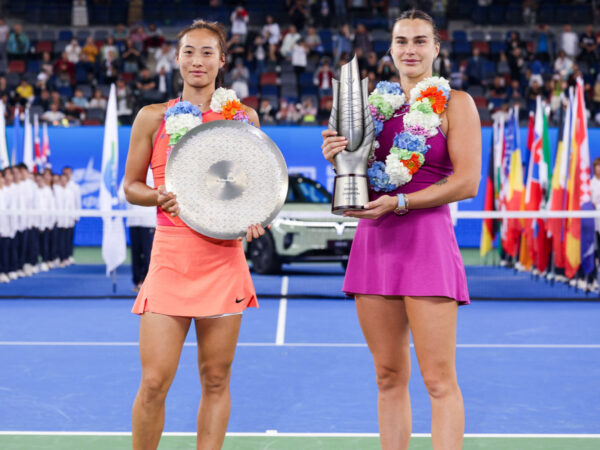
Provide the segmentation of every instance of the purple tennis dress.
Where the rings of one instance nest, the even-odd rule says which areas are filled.
[[[453,298],[460,304],[470,304],[464,266],[456,239],[448,205],[438,207],[412,210],[406,215],[399,216],[391,212],[377,219],[360,219],[350,253],[343,289],[347,295],[366,294],[388,296],[436,296]],[[438,127],[438,133],[426,141],[431,147],[425,155],[425,162],[409,183],[390,193],[370,191],[371,201],[385,194],[393,195],[418,191],[450,175],[453,168],[448,154],[445,136]],[[378,139],[380,146],[375,152],[376,160],[385,162],[395,136],[404,130],[403,117],[408,111],[408,105],[404,105],[386,122]]]

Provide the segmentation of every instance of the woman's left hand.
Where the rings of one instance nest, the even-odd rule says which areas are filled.
[[[246,234],[246,238],[247,242],[251,242],[253,239],[257,239],[261,236],[265,234],[265,231],[261,224],[256,224],[249,226]]]
[[[396,196],[384,195],[364,205],[365,210],[358,210],[346,211],[343,215],[347,217],[354,217],[364,219],[376,219],[394,210],[398,205],[398,200]]]

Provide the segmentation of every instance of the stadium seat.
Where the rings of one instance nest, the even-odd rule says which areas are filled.
[[[386,53],[390,47],[390,41],[387,40],[383,41],[379,40],[373,42],[373,51],[379,55],[382,55]]]
[[[78,89],[82,91],[83,97],[90,99],[93,95],[93,91],[91,86],[86,84],[76,85],[76,89]]]
[[[104,109],[100,108],[88,108],[86,116],[87,120],[97,120],[101,122],[101,124],[104,120],[106,113]]]
[[[26,70],[26,66],[24,61],[20,60],[14,60],[9,62],[8,68],[8,72],[11,73],[24,73]]]
[[[88,38],[91,34],[90,30],[86,29],[78,29],[75,34],[75,36],[79,41],[84,40]]]
[[[260,86],[277,86],[278,84],[278,76],[276,72],[266,72],[261,75],[260,80]]]
[[[41,30],[40,33],[39,40],[48,41],[56,41],[57,39],[57,35],[56,30],[52,29],[44,29],[46,30]]]
[[[35,51],[36,53],[40,53],[47,52],[52,53],[53,49],[53,43],[50,41],[38,41],[35,47]]]
[[[472,30],[470,33],[470,40],[473,41],[486,41],[487,37],[485,32],[481,30]]]
[[[490,48],[488,43],[483,41],[476,41],[472,43],[472,47],[474,48],[478,48],[479,49],[481,54],[484,55],[488,55],[490,52]]]
[[[60,95],[62,97],[69,100],[73,97],[73,89],[69,86],[63,86],[58,88],[57,87],[57,91]]]
[[[281,87],[281,91],[280,96],[288,98],[293,97],[297,97],[298,93],[298,90],[296,85],[282,85]]]
[[[26,69],[27,73],[33,73],[36,75],[39,73],[40,69],[40,62],[37,60],[29,60],[27,64]]]
[[[66,41],[56,41],[56,42],[54,45],[54,53],[58,55],[60,55],[65,49],[68,44],[68,42]]]
[[[97,88],[98,89],[102,92],[103,97],[108,98],[108,97],[110,93],[110,85],[102,84],[100,85],[98,85]]]
[[[58,40],[63,41],[67,41],[67,42],[71,40],[73,36],[73,32],[71,30],[63,29],[65,30],[60,30],[58,36]]]
[[[324,96],[320,98],[319,103],[319,108],[322,110],[326,110],[328,102],[332,100],[334,98],[331,96]]]
[[[478,97],[473,97],[473,99],[477,108],[486,108],[488,103],[487,99],[485,97],[481,97],[477,96]]]
[[[456,42],[457,41],[462,41],[466,42],[467,40],[467,35],[466,31],[462,30],[454,30],[452,33],[452,40]]]
[[[93,36],[94,38],[94,40],[101,40],[106,41],[109,36],[110,35],[108,30],[104,29],[99,29],[95,31]]]
[[[7,86],[10,90],[15,88],[19,85],[20,81],[20,77],[18,73],[12,72],[7,72],[6,77]]]
[[[259,101],[258,97],[254,96],[249,96],[242,99],[242,103],[256,110],[258,110],[259,106]]]
[[[278,96],[279,92],[278,93],[279,89],[278,86],[272,85],[263,85],[261,88],[261,94],[264,96]]]
[[[295,73],[291,73],[287,72],[289,73],[282,73],[280,77],[280,82],[282,86],[285,85],[294,85],[294,87],[297,83],[297,79]]]
[[[300,86],[304,87],[307,86],[314,86],[314,78],[313,74],[308,72],[305,72],[300,74],[299,78],[299,82]]]

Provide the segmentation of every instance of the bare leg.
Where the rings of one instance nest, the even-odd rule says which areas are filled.
[[[140,325],[140,353],[142,368],[142,376],[140,386],[133,405],[132,424],[132,446],[134,450],[140,450],[157,449],[164,424],[164,403],[169,388],[175,375],[184,341],[191,322],[190,318],[175,317],[147,312],[142,315]]]
[[[408,449],[412,429],[410,400],[408,386],[411,371],[410,362],[409,329],[404,303],[401,297],[387,297],[368,295],[357,295],[356,300],[356,307],[362,330],[374,360],[378,389],[378,416],[382,450],[403,450]]]
[[[442,297],[420,297],[416,298],[406,297],[405,303],[416,352],[424,382],[429,393],[432,409],[432,440],[434,450],[462,449],[464,430],[464,406],[461,392],[458,385],[455,365],[457,305],[456,301]]]
[[[234,357],[241,321],[241,314],[213,319],[196,319],[196,330],[198,342],[198,362],[202,389],[202,393],[197,420],[197,450],[221,450],[227,429],[230,411],[230,393],[229,386],[231,365]]]

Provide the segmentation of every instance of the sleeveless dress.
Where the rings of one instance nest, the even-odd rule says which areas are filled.
[[[464,266],[456,239],[448,204],[432,208],[410,210],[408,214],[399,216],[391,212],[375,220],[360,219],[350,253],[343,289],[347,295],[366,294],[389,296],[435,296],[452,298],[462,305],[470,303]],[[370,200],[374,200],[382,195],[393,195],[418,191],[450,175],[453,169],[447,149],[446,137],[438,127],[438,133],[426,141],[430,148],[425,155],[425,163],[413,176],[411,181],[392,192],[375,192],[370,186]],[[410,109],[406,103],[386,122],[378,139],[380,146],[375,152],[376,160],[385,162],[396,134],[404,130],[403,117]]]
[[[235,240],[218,240],[203,235],[191,229],[178,217],[172,217],[157,207],[157,226],[153,243],[149,271],[135,301],[132,312],[140,315],[147,312],[186,317],[211,317],[235,314],[240,314],[245,308],[258,306],[255,292],[241,241]],[[155,187],[165,184],[165,170],[169,149],[169,137],[165,131],[165,123],[164,118],[153,144],[151,163]],[[223,116],[211,110],[203,113],[202,121],[225,120]],[[177,103],[179,99],[169,100],[168,108]]]

